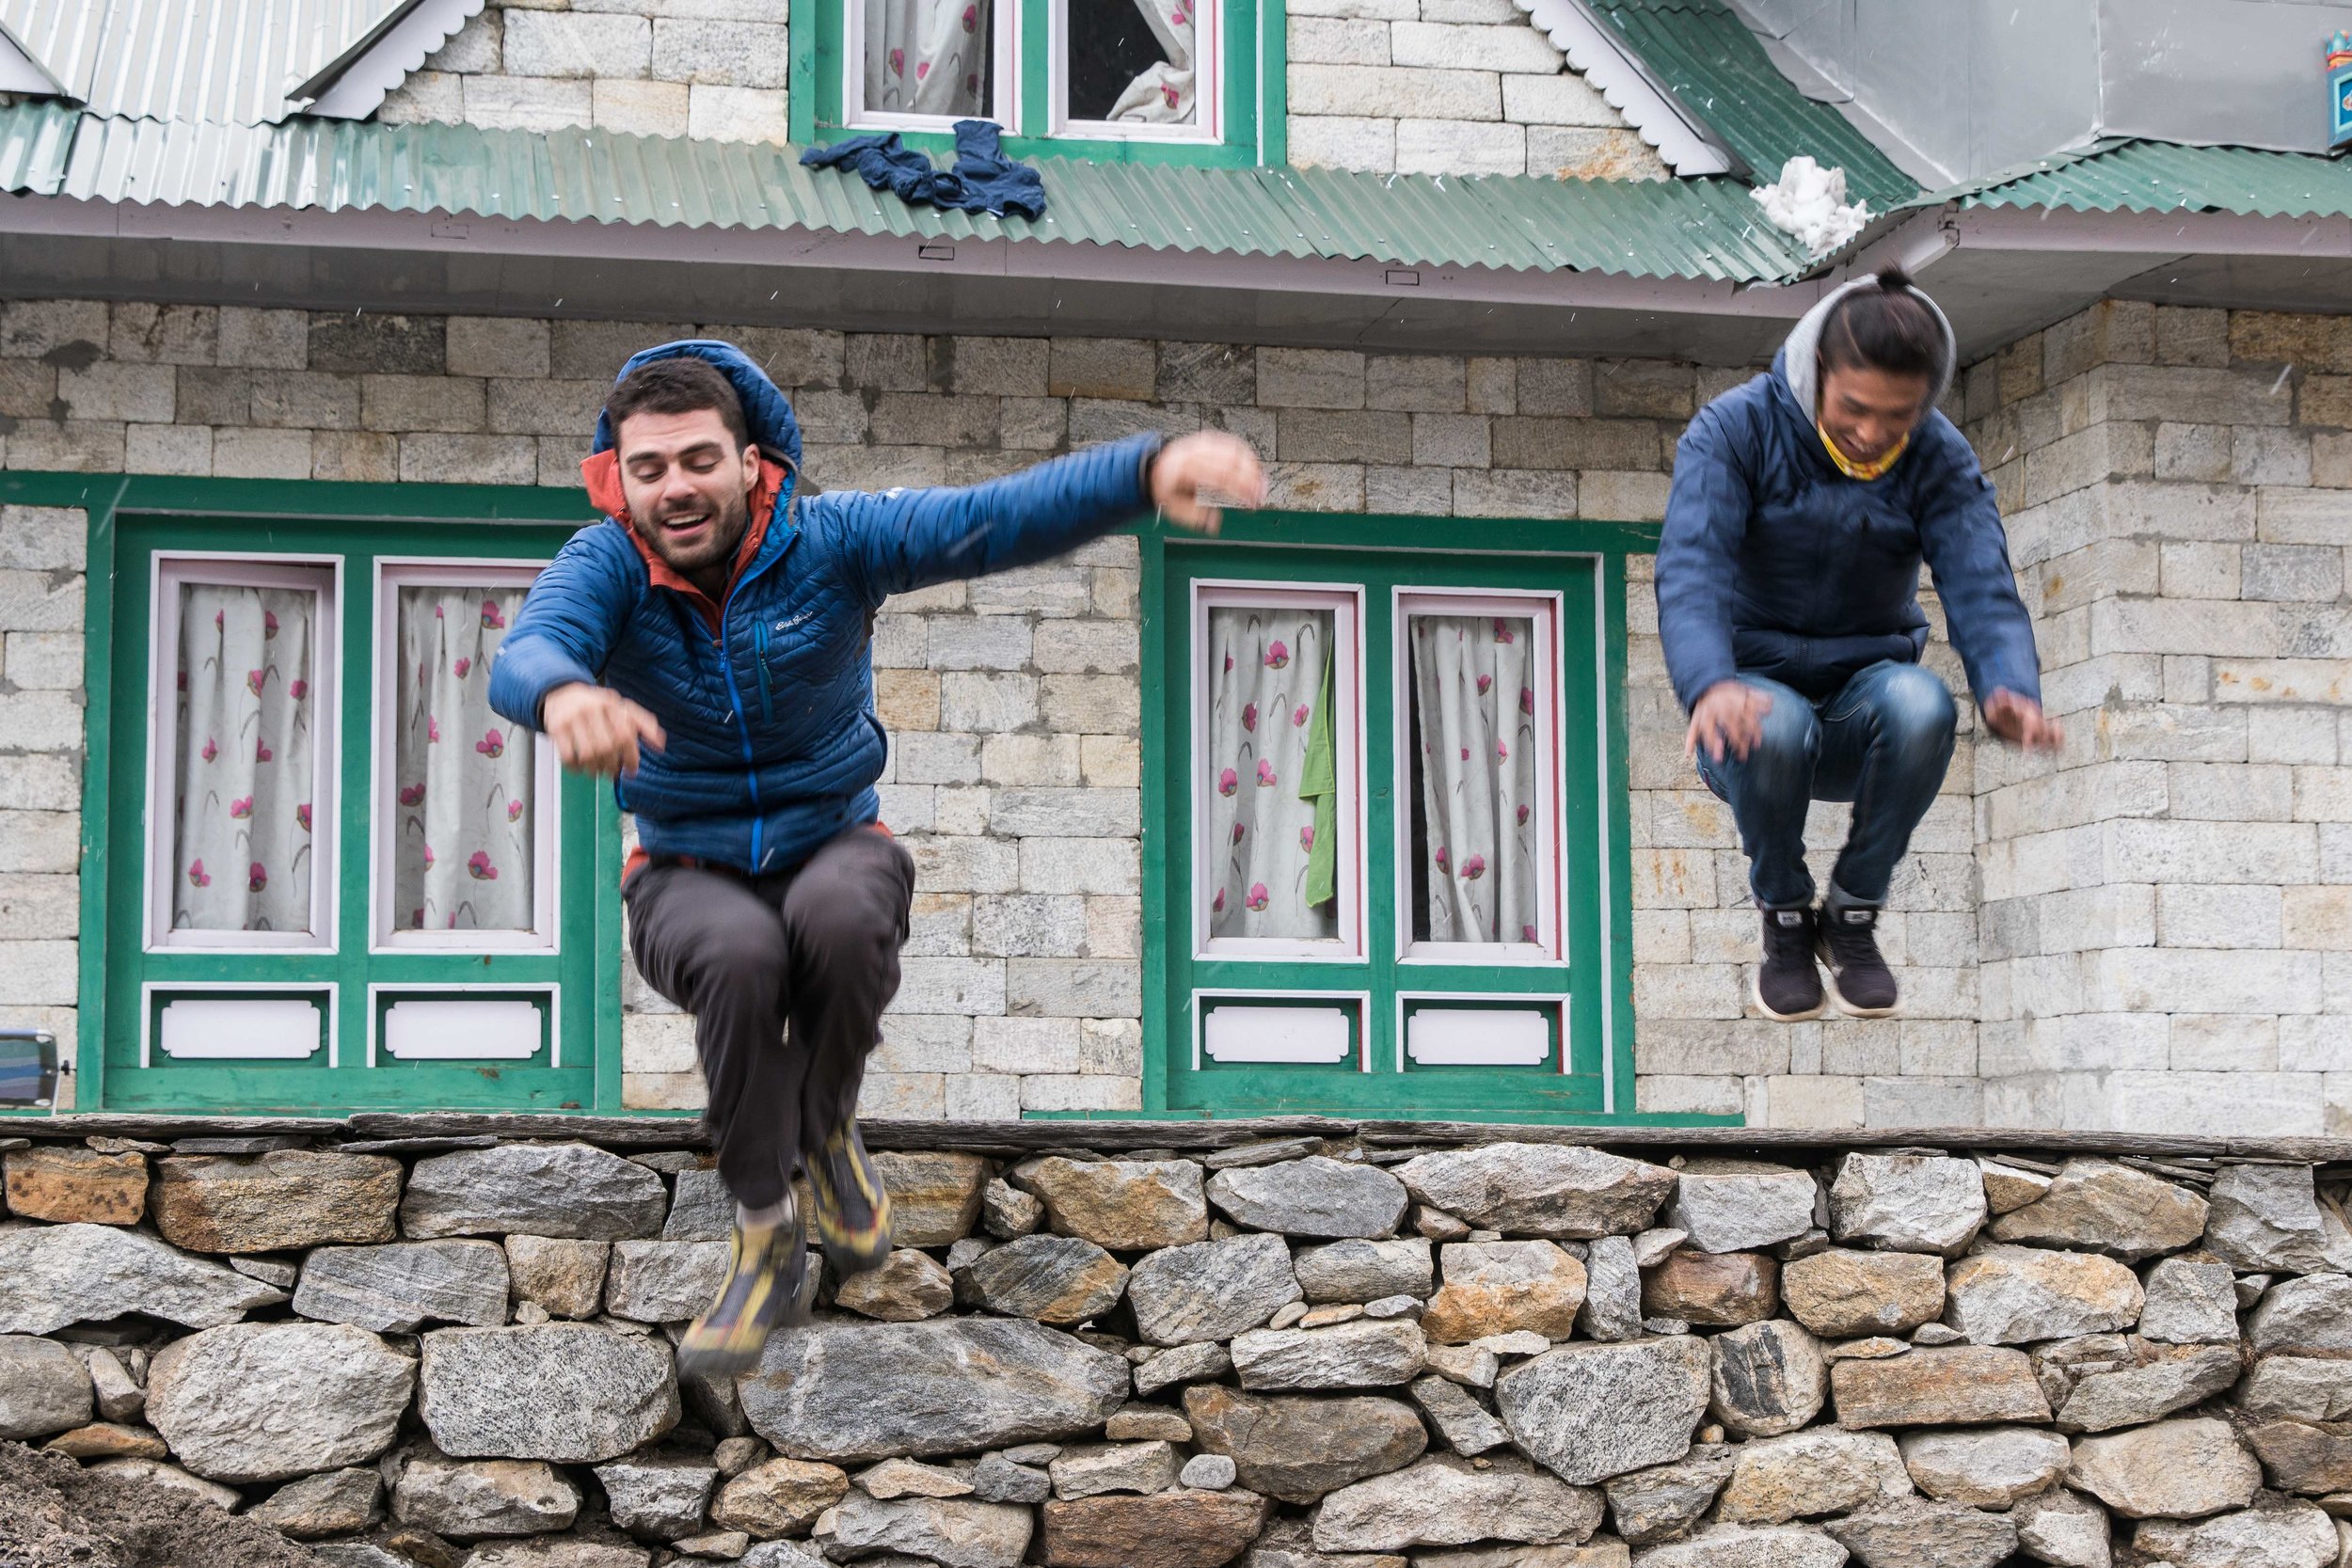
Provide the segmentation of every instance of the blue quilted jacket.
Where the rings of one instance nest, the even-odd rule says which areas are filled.
[[[842,829],[876,819],[886,737],[874,707],[868,641],[871,616],[889,594],[1045,561],[1116,527],[1148,506],[1144,471],[1160,440],[1148,435],[1097,447],[972,487],[823,493],[797,499],[788,477],[760,546],[727,592],[717,640],[684,594],[655,584],[625,522],[610,517],[577,533],[538,578],[494,662],[489,701],[503,717],[536,727],[545,695],[566,682],[600,682],[650,710],[665,728],[667,744],[614,786],[620,806],[635,814],[644,848],[764,873],[793,868]],[[633,356],[622,374],[649,359],[688,354],[711,361],[736,385],[755,441],[799,468],[799,429],[785,396],[732,344],[691,341],[665,344]],[[608,450],[614,436],[600,418],[594,450]]]
[[[1892,469],[1874,481],[1850,479],[1835,467],[1815,431],[1816,367],[1820,325],[1840,293],[1878,285],[1867,277],[1823,298],[1799,324],[1769,372],[1724,394],[1700,411],[1678,443],[1655,574],[1660,624],[1670,680],[1686,709],[1715,683],[1742,671],[1777,680],[1818,701],[1834,694],[1858,671],[1881,660],[1917,661],[1929,626],[1917,597],[1920,563],[1927,563],[1972,689],[1980,702],[1999,689],[2039,701],[2038,658],[2029,616],[2017,592],[1994,495],[1965,438],[1945,415],[1931,408]],[[1948,386],[1954,356],[1948,325],[1935,393]]]

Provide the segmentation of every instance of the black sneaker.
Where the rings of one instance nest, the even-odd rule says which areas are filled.
[[[1833,908],[1825,905],[1819,915],[1818,952],[1822,965],[1828,971],[1830,992],[1839,1010],[1854,1018],[1890,1017],[1900,1009],[1898,985],[1874,939],[1879,910],[1861,906]]]
[[[1821,982],[1815,966],[1816,918],[1810,907],[1762,910],[1762,961],[1755,980],[1756,1006],[1768,1017],[1780,1022],[1804,1022],[1820,1017],[1825,1006]]]

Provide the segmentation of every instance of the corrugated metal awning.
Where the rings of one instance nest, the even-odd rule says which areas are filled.
[[[1920,186],[1831,106],[1806,98],[1772,62],[1759,41],[1722,0],[1590,0],[1594,9],[1614,26],[1639,59],[1684,106],[1743,159],[1762,183],[1776,182],[1787,160],[1801,153],[1846,171],[1849,194],[1881,212],[1916,197]]]
[[[1242,256],[1369,260],[1397,264],[1757,282],[1784,280],[1805,270],[1806,256],[1761,217],[1743,182],[1725,179],[1641,182],[1387,175],[1287,168],[1219,169],[1041,159],[1050,208],[1042,219],[997,218],[909,204],[842,171],[802,167],[792,147],[638,136],[579,129],[536,133],[439,124],[388,125],[295,118],[277,126],[238,127],[81,116],[64,150],[55,107],[0,108],[0,188],[111,202],[469,214],[490,218],[1071,243]]]
[[[2144,140],[2108,141],[2041,161],[2024,169],[2005,171],[1981,183],[1922,198],[1922,205],[1956,200],[1965,207],[1998,207],[2149,213],[2197,212],[2285,218],[2352,216],[2352,163],[2316,155],[2235,147],[2190,146]]]

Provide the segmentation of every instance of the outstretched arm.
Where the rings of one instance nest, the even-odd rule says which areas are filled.
[[[599,685],[599,674],[634,597],[635,582],[600,532],[603,524],[576,535],[534,581],[491,667],[490,705],[504,718],[548,735],[564,765],[596,773],[634,772],[641,744],[659,750],[666,739],[658,721],[644,709]]]
[[[1256,507],[1266,494],[1263,471],[1246,441],[1223,433],[1203,432],[1165,443],[1156,436],[1137,436],[1082,451],[992,482],[966,487],[891,491],[845,497],[854,555],[870,602],[936,582],[979,576],[1049,560],[1108,531],[1149,506],[1182,527],[1215,532],[1223,500]]]

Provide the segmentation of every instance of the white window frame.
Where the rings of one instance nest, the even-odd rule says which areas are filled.
[[[843,0],[843,119],[850,128],[860,130],[890,130],[948,133],[960,118],[990,119],[1009,135],[1020,103],[1021,80],[1017,25],[1021,0],[992,0],[989,104],[986,112],[972,116],[905,114],[868,110],[863,103],[866,7],[862,0]]]
[[[1068,110],[1069,44],[1068,0],[1051,0],[1048,42],[1048,93],[1049,135],[1058,137],[1184,144],[1219,144],[1223,138],[1224,22],[1222,0],[1200,0],[1195,19],[1195,122],[1187,126],[1073,119]]]
[[[369,768],[371,813],[369,954],[404,952],[474,953],[559,953],[560,777],[554,747],[524,726],[532,752],[533,928],[528,931],[402,929],[397,924],[394,897],[397,812],[394,777],[397,667],[390,657],[398,635],[398,591],[406,586],[484,587],[531,585],[546,565],[544,561],[509,558],[454,561],[387,555],[375,561],[374,629],[370,689],[374,720]]]
[[[1360,584],[1318,583],[1274,586],[1249,579],[1194,579],[1187,651],[1191,710],[1184,786],[1192,829],[1192,937],[1195,960],[1253,960],[1360,963],[1369,952],[1367,845],[1364,779],[1364,589]],[[1212,860],[1207,830],[1204,767],[1209,757],[1208,619],[1210,609],[1255,607],[1328,610],[1333,612],[1334,754],[1339,784],[1337,814],[1345,832],[1337,881],[1339,938],[1326,942],[1283,938],[1211,937]]]
[[[342,563],[342,557],[174,550],[155,552],[151,563],[147,816],[144,861],[145,953],[212,950],[294,953],[336,952],[341,911],[337,842],[342,759],[339,743]],[[313,682],[310,902],[312,930],[298,932],[174,929],[171,923],[176,857],[178,733],[177,672],[181,629],[180,589],[188,585],[294,589],[319,594]]]
[[[1396,826],[1394,876],[1396,958],[1400,964],[1548,966],[1565,962],[1566,950],[1565,857],[1561,830],[1565,807],[1564,700],[1560,638],[1565,611],[1564,596],[1556,591],[1425,587],[1415,585],[1391,590],[1391,626]],[[1492,618],[1533,618],[1536,648],[1532,661],[1550,689],[1539,695],[1534,719],[1539,751],[1536,864],[1549,885],[1538,902],[1538,942],[1444,942],[1413,939],[1412,863],[1415,851],[1410,842],[1412,706],[1410,618],[1417,615],[1474,615]]]

